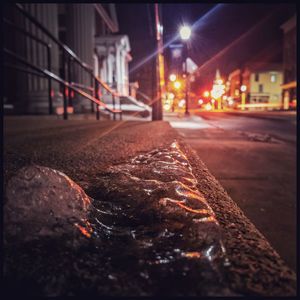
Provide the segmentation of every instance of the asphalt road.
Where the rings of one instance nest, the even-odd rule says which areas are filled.
[[[182,116],[172,115],[166,115],[165,119],[174,127],[191,147],[195,150],[211,172],[219,181],[231,197],[239,206],[246,215],[269,241],[291,268],[296,269],[296,114],[264,114],[258,113],[242,114],[203,112],[197,115],[193,115],[187,118]]]

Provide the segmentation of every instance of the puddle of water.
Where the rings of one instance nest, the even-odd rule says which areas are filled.
[[[62,173],[47,168],[34,166],[23,170],[8,184],[7,191],[8,222],[21,229],[23,236],[35,237],[36,244],[31,244],[29,254],[21,247],[19,252],[15,247],[15,261],[10,260],[10,271],[17,269],[27,279],[28,273],[35,281],[39,275],[38,270],[43,266],[43,280],[39,279],[44,294],[53,295],[88,290],[99,295],[153,295],[157,294],[174,295],[232,295],[226,284],[224,269],[229,263],[225,254],[220,227],[212,210],[197,187],[197,181],[192,172],[191,165],[175,141],[169,148],[155,150],[136,156],[127,163],[113,166],[95,178],[94,184],[99,190],[100,197],[89,198],[78,185]],[[72,233],[74,238],[79,240],[76,248],[65,245],[65,240],[59,236],[60,231],[53,234],[55,222],[65,222],[69,225],[61,228]],[[57,242],[57,257],[49,256],[49,237]],[[34,264],[27,263],[35,261],[34,250],[47,259]],[[59,286],[50,284],[57,273],[63,274]],[[47,229],[47,241],[41,233],[40,227]],[[73,270],[80,263],[80,272]],[[52,241],[51,252],[56,244]],[[30,240],[23,237],[22,241]],[[33,228],[29,227],[35,222]],[[16,230],[10,233],[16,234]]]

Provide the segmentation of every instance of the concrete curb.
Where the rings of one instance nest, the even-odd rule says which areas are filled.
[[[271,296],[296,296],[296,275],[285,263],[265,238],[244,214],[219,183],[212,175],[193,149],[183,142],[180,143],[191,163],[195,175],[198,181],[198,188],[206,197],[207,201],[214,211],[224,231],[224,235],[223,239],[227,251],[228,257],[232,264],[229,268],[228,279],[233,290],[244,295]]]

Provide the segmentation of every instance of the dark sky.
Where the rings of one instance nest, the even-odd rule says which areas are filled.
[[[197,21],[197,26],[195,26],[190,43],[190,56],[200,67],[201,77],[210,76],[218,66],[222,73],[226,74],[250,59],[260,60],[280,61],[282,56],[281,50],[282,40],[282,34],[280,26],[296,12],[296,5],[292,3],[257,4],[229,3],[222,4],[212,3],[174,3],[160,3],[162,11],[162,18],[164,29],[164,43],[177,34],[180,24],[185,23],[192,25]],[[135,4],[137,3],[125,4],[116,4],[120,29],[120,33],[128,35],[131,43],[133,62],[129,65],[131,69],[147,56],[151,54],[152,50],[149,42],[152,32],[149,24],[155,20],[149,20],[149,8],[153,9],[153,3]],[[168,49],[165,54],[168,55]]]

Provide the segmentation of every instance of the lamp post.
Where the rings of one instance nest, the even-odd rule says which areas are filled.
[[[246,85],[242,85],[240,88],[241,92],[242,92],[241,94],[241,98],[242,110],[245,110],[246,98],[246,93],[245,93],[247,89],[247,86]]]
[[[156,45],[157,49],[156,64],[156,83],[157,90],[156,95],[157,93],[156,101],[153,101],[152,106],[152,120],[162,120],[163,117],[162,112],[162,98],[165,93],[164,72],[164,68],[163,45],[163,27],[161,23],[160,7],[158,3],[154,3],[155,28],[156,34]]]
[[[185,63],[185,68],[184,72],[186,79],[185,96],[186,100],[185,109],[185,114],[188,115],[189,115],[189,97],[188,84],[187,67],[188,49],[187,43],[186,42],[190,39],[191,33],[191,29],[189,26],[185,25],[181,27],[179,32],[182,40],[185,41]]]

